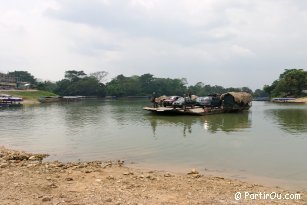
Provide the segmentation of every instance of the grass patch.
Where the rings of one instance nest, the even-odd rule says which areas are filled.
[[[24,99],[25,100],[38,100],[39,97],[51,96],[55,96],[57,95],[51,92],[38,90],[6,90],[4,91],[0,91],[1,94],[5,94],[14,96],[15,97],[20,97]]]

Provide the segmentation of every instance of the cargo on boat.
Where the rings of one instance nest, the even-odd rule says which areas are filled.
[[[224,113],[235,112],[239,112],[244,110],[248,110],[251,106],[252,98],[251,94],[244,92],[229,92],[221,95],[216,94],[212,94],[208,96],[204,97],[200,97],[194,96],[193,98],[187,97],[180,97],[169,106],[168,107],[166,103],[162,103],[165,101],[169,102],[167,97],[163,96],[158,98],[152,99],[153,107],[146,107],[142,108],[153,113],[161,114],[178,115],[207,115]]]

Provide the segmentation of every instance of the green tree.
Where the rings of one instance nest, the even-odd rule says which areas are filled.
[[[55,93],[56,93],[63,96],[68,95],[96,96],[105,96],[105,86],[102,82],[101,84],[98,79],[92,76],[88,76],[82,71],[66,71],[65,74],[65,79],[63,79],[57,82],[56,85]]]
[[[252,94],[253,92],[250,88],[246,87],[242,87],[241,90],[242,92],[246,92]]]
[[[108,74],[108,72],[104,71],[99,71],[92,73],[89,75],[97,79],[100,83],[104,83],[106,80],[106,78]]]
[[[70,81],[76,81],[82,78],[83,77],[87,76],[86,75],[84,72],[84,71],[68,70],[69,71],[65,71],[65,78],[69,80]]]
[[[43,82],[38,82],[36,86],[36,87],[38,90],[42,90],[46,91],[53,92],[55,91],[57,86],[56,83],[54,83],[50,81],[45,81]]]
[[[268,93],[263,90],[259,89],[256,89],[253,94],[254,97],[267,97],[270,95]]]
[[[55,93],[62,96],[66,95],[70,95],[69,92],[70,94],[69,88],[71,84],[70,80],[66,79],[62,79],[62,80],[56,82],[56,86]]]
[[[140,86],[141,86],[143,92],[141,93],[144,95],[151,95],[153,91],[154,92],[153,88],[154,89],[153,85],[154,79],[153,75],[149,73],[145,74],[144,74],[139,77]]]
[[[276,97],[280,96],[282,97],[289,96],[293,96],[298,97],[303,95],[303,91],[307,86],[307,72],[301,69],[286,69],[281,75],[280,73],[279,79],[274,81],[270,86],[266,85],[264,86],[264,90],[272,96]]]

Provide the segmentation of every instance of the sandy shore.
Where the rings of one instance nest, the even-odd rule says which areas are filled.
[[[303,97],[305,98],[298,98],[293,101],[293,102],[302,103],[307,103],[307,97]]]
[[[306,204],[306,193],[295,193],[277,188],[265,187],[261,185],[247,183],[236,180],[232,180],[219,177],[212,177],[204,176],[200,173],[194,170],[186,174],[177,174],[166,172],[154,171],[137,169],[125,166],[124,162],[120,161],[114,162],[103,162],[99,161],[89,162],[62,163],[57,161],[51,162],[41,162],[46,155],[38,154],[33,154],[20,151],[11,150],[1,147],[0,152],[0,204],[41,204],[52,205],[69,204],[73,205],[104,204],[129,204],[133,205],[140,204],[209,204]],[[288,198],[294,196],[286,194],[295,194],[300,195],[300,199],[296,200],[276,199],[265,199],[264,194],[269,194],[275,191],[272,196]],[[241,192],[241,200],[235,200],[235,193]],[[262,198],[259,194],[263,194]]]

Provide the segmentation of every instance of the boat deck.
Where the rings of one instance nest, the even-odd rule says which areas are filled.
[[[159,114],[180,115],[206,115],[223,113],[224,111],[224,110],[220,108],[216,108],[206,109],[200,107],[183,109],[181,108],[163,107],[153,108],[155,107],[145,107],[142,109],[155,113]]]

